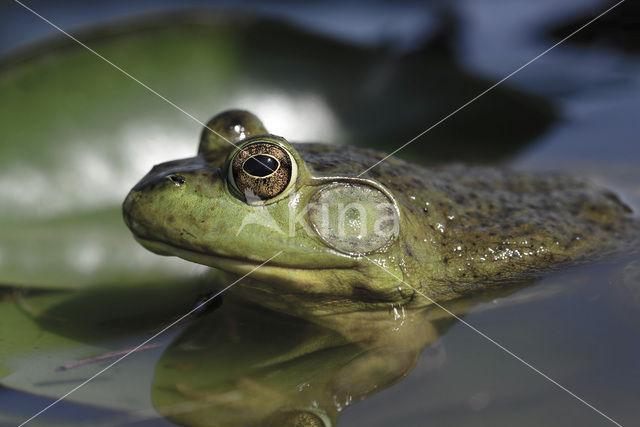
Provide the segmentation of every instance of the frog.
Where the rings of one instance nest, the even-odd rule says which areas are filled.
[[[308,318],[328,317],[333,314],[388,312],[404,308],[418,308],[452,300],[487,287],[521,283],[558,268],[596,260],[637,246],[640,224],[632,209],[615,193],[583,179],[561,173],[526,173],[499,166],[455,164],[423,166],[378,151],[354,146],[325,143],[295,143],[269,133],[258,117],[246,110],[227,110],[213,117],[203,127],[196,156],[155,165],[130,191],[123,202],[123,218],[138,243],[158,255],[175,256],[227,272],[233,280],[233,291],[252,302],[274,310]]]

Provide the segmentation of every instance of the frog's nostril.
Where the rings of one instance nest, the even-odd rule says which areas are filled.
[[[185,178],[183,176],[174,174],[171,174],[166,177],[170,180],[170,181],[174,183],[175,186],[180,186],[186,182]]]

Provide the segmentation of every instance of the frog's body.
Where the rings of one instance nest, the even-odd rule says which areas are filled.
[[[387,307],[399,304],[422,305],[455,297],[477,288],[503,281],[521,279],[559,265],[589,259],[627,246],[639,227],[629,208],[611,193],[566,176],[524,174],[496,168],[455,166],[424,168],[391,157],[371,169],[367,169],[385,157],[383,153],[351,147],[319,144],[292,144],[268,134],[258,119],[246,112],[230,111],[213,118],[203,133],[198,157],[157,165],[131,192],[124,204],[125,220],[141,243],[157,253],[173,255],[242,275],[270,260],[238,285],[248,298],[276,309],[301,314],[321,314]],[[266,169],[262,162],[277,163],[277,171]]]

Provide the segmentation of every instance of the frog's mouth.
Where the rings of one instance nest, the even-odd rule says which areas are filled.
[[[161,241],[151,240],[135,236],[136,240],[145,248],[157,254],[177,257],[237,275],[227,286],[238,284],[244,296],[256,303],[293,313],[334,314],[341,311],[352,311],[359,307],[373,307],[388,308],[389,303],[399,302],[396,286],[388,286],[386,282],[375,280],[379,276],[378,267],[371,267],[371,263],[339,254],[333,262],[311,265],[294,265],[285,250],[278,251],[265,261],[258,261],[217,254],[209,254],[175,246]]]
[[[261,262],[222,255],[204,253],[171,245],[160,241],[147,239],[134,235],[135,239],[145,248],[159,255],[170,256],[176,256],[185,260],[241,275],[251,275],[257,278],[266,279],[278,279],[279,282],[288,277],[294,280],[298,281],[305,276],[313,275],[319,271],[340,270],[354,269],[359,265],[355,259],[348,262],[337,263],[333,265],[319,267],[315,266],[301,266],[288,264],[282,261],[284,257],[284,251],[277,252],[269,259]]]

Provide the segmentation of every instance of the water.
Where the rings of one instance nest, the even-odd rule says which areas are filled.
[[[513,294],[475,301],[464,319],[622,425],[636,425],[640,419],[637,401],[640,394],[639,283],[621,274],[627,260],[592,266],[585,266],[549,276]],[[606,419],[459,322],[454,324],[438,339],[423,350],[414,369],[400,382],[346,408],[340,417],[339,425],[406,426],[431,424],[440,426],[523,425],[607,425]],[[560,111],[560,119],[554,126],[506,162],[513,168],[540,171],[552,169],[573,172],[616,190],[633,207],[640,210],[640,145],[637,140],[640,99],[640,63],[637,56],[604,46],[591,47],[569,44],[556,48],[510,79],[506,84],[548,97]],[[547,28],[589,8],[603,11],[606,5],[594,0],[549,1],[501,0],[467,1],[454,2],[453,11],[463,24],[457,36],[456,57],[466,70],[486,76],[489,81],[498,81],[554,43],[545,33]],[[374,44],[382,38],[402,51],[434,28],[436,12],[447,6],[442,1],[423,6],[413,3],[402,7],[381,2],[364,14],[354,13],[360,6],[350,2],[320,7],[312,3],[297,7],[277,3],[270,7],[248,2],[245,6],[291,19],[316,30],[337,35],[357,43]],[[83,405],[81,396],[42,416],[39,424],[104,423],[143,425],[171,424],[156,414],[98,409]],[[63,25],[87,24],[106,17],[115,18],[135,11],[168,7],[168,3],[109,2],[109,6],[89,7],[79,3],[34,2],[29,4]],[[10,50],[26,40],[34,40],[53,31],[15,5],[4,5],[1,13],[8,24],[3,26],[0,52]],[[11,412],[19,422],[52,400],[0,389],[0,413]],[[140,355],[140,366],[156,363],[163,348]],[[100,389],[100,384],[87,388],[86,401],[91,393],[115,393],[113,384]],[[140,331],[122,342],[113,343],[113,348],[127,348],[144,334]],[[138,380],[140,390],[151,390],[151,376]],[[482,110],[485,98],[468,107],[471,112]],[[125,374],[136,366],[123,362],[122,370]],[[89,364],[81,374],[88,375],[97,368]],[[455,116],[441,126],[456,126]],[[429,133],[418,144],[432,143]],[[175,314],[188,305],[186,299],[175,310]],[[119,384],[116,371],[108,380]],[[150,402],[142,402],[137,409],[147,409]]]

